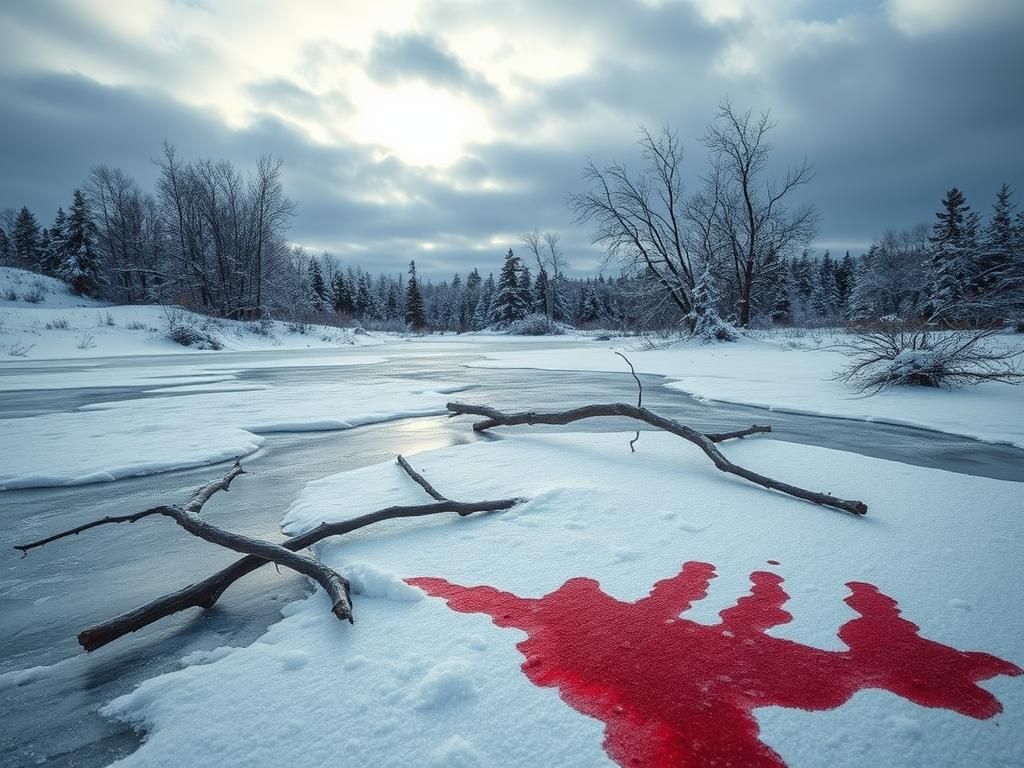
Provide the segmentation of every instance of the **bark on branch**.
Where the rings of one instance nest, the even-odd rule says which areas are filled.
[[[490,407],[451,402],[446,405],[450,415],[475,415],[486,417],[473,424],[473,430],[480,432],[499,426],[530,425],[539,424],[562,425],[589,418],[615,416],[626,417],[641,421],[676,435],[698,446],[721,471],[741,477],[749,481],[810,502],[858,515],[865,515],[868,507],[862,501],[840,499],[829,494],[807,490],[754,472],[733,463],[720,452],[715,444],[723,440],[759,432],[770,432],[770,427],[755,426],[736,432],[705,435],[671,419],[658,415],[647,409],[623,403],[595,404],[560,412],[526,412],[507,414]]]
[[[338,573],[316,560],[302,556],[280,545],[262,541],[222,529],[198,517],[204,505],[217,491],[227,491],[234,478],[245,472],[237,462],[224,477],[199,488],[184,506],[161,505],[131,515],[112,516],[64,531],[43,539],[14,547],[25,555],[32,549],[101,525],[132,522],[155,515],[169,517],[185,530],[197,537],[239,553],[258,557],[265,562],[273,562],[296,571],[314,580],[323,587],[332,600],[332,611],[339,619],[352,621],[352,608],[348,581]]]
[[[314,560],[293,554],[327,537],[343,535],[383,521],[453,512],[461,516],[510,509],[522,500],[513,498],[473,502],[454,501],[443,496],[400,455],[397,461],[405,472],[437,501],[426,504],[388,507],[341,522],[324,523],[305,533],[286,540],[279,545],[250,539],[217,529],[196,517],[206,502],[218,491],[227,490],[232,480],[244,471],[238,464],[224,477],[200,488],[184,507],[155,507],[135,514],[105,518],[17,547],[24,554],[34,548],[105,524],[134,521],[153,515],[168,515],[192,533],[247,555],[226,568],[201,581],[82,631],[77,638],[85,651],[92,651],[168,616],[195,607],[210,609],[231,584],[269,562],[275,562],[310,576],[323,585],[332,599],[336,615],[351,620],[351,606],[347,580]],[[306,564],[324,568],[329,574],[320,573],[327,581],[326,585]],[[210,528],[218,531],[217,538],[208,538]],[[343,594],[345,602],[338,601]]]

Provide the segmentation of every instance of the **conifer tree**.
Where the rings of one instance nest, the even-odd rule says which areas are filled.
[[[831,319],[837,314],[838,298],[838,290],[835,275],[835,266],[830,254],[827,250],[818,266],[818,273],[812,302],[815,313],[818,317]]]
[[[76,189],[73,196],[73,201],[67,220],[64,260],[59,271],[62,278],[69,283],[75,293],[83,295],[95,294],[102,282],[100,273],[96,243],[96,228],[91,218],[85,196],[80,190]]]
[[[549,291],[550,285],[546,269],[542,266],[539,271],[534,283],[533,290],[533,304],[537,311],[543,311],[550,321],[552,313],[551,309],[548,305]]]
[[[491,308],[496,290],[495,280],[493,274],[489,274],[488,278],[484,280],[481,286],[480,295],[473,317],[473,328],[476,330],[483,330],[491,321]]]
[[[719,297],[709,263],[705,262],[703,269],[694,286],[692,294],[693,302],[691,312],[687,318],[692,328],[692,334],[706,343],[714,341],[735,341],[738,337],[737,331],[722,320],[718,312]]]
[[[56,276],[65,260],[67,231],[67,219],[63,209],[59,208],[50,230],[49,246],[43,255],[42,270],[45,274]]]
[[[843,259],[836,267],[835,275],[838,303],[837,307],[839,316],[843,318],[849,317],[856,285],[856,265],[848,249]]]
[[[9,237],[2,227],[0,227],[0,265],[11,265],[14,261],[14,249]]]
[[[530,269],[526,264],[522,264],[520,272],[519,281],[520,294],[524,304],[528,313],[535,311],[535,306],[532,275]]]
[[[414,331],[421,331],[426,325],[426,319],[424,309],[423,300],[416,275],[415,261],[411,261],[409,267],[409,278],[406,293],[405,321]]]
[[[309,299],[311,308],[316,312],[320,313],[324,312],[327,304],[327,291],[321,267],[316,259],[311,259],[309,270],[309,282],[310,294]]]
[[[983,236],[979,254],[976,287],[984,293],[997,287],[1012,270],[1015,254],[1015,234],[1013,224],[1013,211],[1015,206],[1012,200],[1013,191],[1007,184],[1003,184],[997,195],[992,214]]]
[[[942,202],[943,210],[937,212],[930,241],[931,245],[927,262],[929,277],[928,294],[930,315],[950,320],[960,319],[962,304],[967,296],[974,270],[972,249],[974,234],[972,230],[976,222],[962,192],[954,187],[947,192]]]
[[[15,219],[13,236],[16,261],[19,267],[30,270],[38,270],[40,265],[40,248],[39,244],[40,232],[36,217],[24,206]]]
[[[510,248],[506,255],[499,278],[496,292],[491,305],[489,314],[490,322],[500,327],[504,327],[523,318],[528,314],[529,310],[523,295],[519,276],[521,268],[521,264],[519,259]]]

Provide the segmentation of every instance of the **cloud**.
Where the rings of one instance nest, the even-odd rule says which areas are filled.
[[[1016,0],[981,0],[976,4],[898,0],[874,7],[855,0],[785,0],[781,2],[673,0],[612,4],[576,0],[487,4],[407,0],[401,13],[327,0],[301,8],[260,0],[252,13],[212,0],[200,5],[140,0],[123,19],[77,1],[0,4],[0,25],[9,33],[1,50],[0,207],[28,205],[47,221],[96,163],[120,166],[151,189],[161,140],[170,139],[184,158],[225,158],[246,169],[263,153],[284,158],[286,192],[300,204],[289,234],[293,240],[369,267],[399,270],[413,257],[429,277],[478,266],[488,272],[525,229],[559,229],[571,261],[580,270],[598,268],[602,255],[588,245],[590,232],[574,225],[564,199],[581,187],[580,171],[588,157],[600,164],[618,159],[637,169],[636,128],[671,123],[685,142],[688,184],[695,185],[705,162],[699,138],[724,95],[740,108],[771,109],[775,119],[773,171],[806,157],[816,165],[817,179],[801,193],[821,212],[820,243],[858,249],[888,227],[929,221],[945,189],[963,187],[975,208],[985,210],[1003,180],[1024,187],[1024,156],[1018,148],[1024,101],[1017,79],[1024,68],[1024,5]]]
[[[479,73],[470,72],[455,55],[448,51],[440,40],[432,36],[418,33],[407,33],[395,35],[377,35],[368,57],[367,72],[373,79],[386,85],[404,80],[422,80],[435,85],[466,93],[482,99],[495,99],[499,92]]]

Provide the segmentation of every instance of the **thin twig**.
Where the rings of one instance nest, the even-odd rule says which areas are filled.
[[[614,354],[618,355],[626,362],[630,369],[631,373],[637,384],[638,389],[637,408],[642,407],[642,399],[643,391],[641,381],[637,375],[634,367],[630,360],[620,351],[615,351]],[[631,453],[635,453],[635,445],[638,441],[640,437],[640,431],[636,430],[634,437],[629,443]]]

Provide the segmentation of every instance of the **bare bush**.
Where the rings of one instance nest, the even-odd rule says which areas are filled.
[[[95,346],[94,336],[90,333],[84,331],[77,339],[76,347],[83,350],[94,348]]]
[[[998,329],[964,330],[938,332],[925,326],[904,324],[889,320],[853,330],[850,340],[837,346],[848,355],[849,363],[836,374],[837,379],[855,385],[861,393],[871,395],[893,386],[907,385],[937,388],[979,384],[986,381],[997,381],[1016,384],[1023,380],[1018,357],[1023,350],[992,343],[994,337],[1003,333]]]
[[[196,317],[177,307],[165,307],[165,336],[170,340],[183,346],[204,350],[219,350],[223,348],[223,344],[211,327],[200,327]]]
[[[549,319],[546,315],[539,313],[533,313],[520,320],[515,321],[508,326],[507,331],[510,335],[540,336],[547,335],[564,335],[567,327],[565,325]]]
[[[45,323],[45,328],[48,330],[68,330],[70,327],[69,321],[63,317],[59,317]]]

